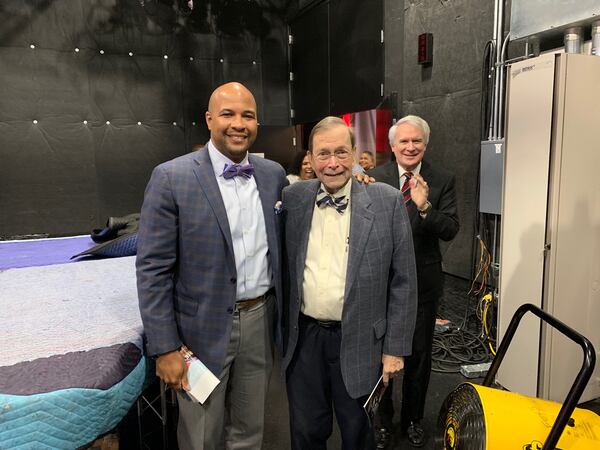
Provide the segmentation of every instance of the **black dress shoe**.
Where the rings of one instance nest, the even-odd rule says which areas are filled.
[[[388,428],[383,427],[375,430],[375,441],[377,450],[382,450],[387,448],[391,440],[391,433]]]
[[[422,426],[419,422],[411,422],[406,430],[407,439],[411,446],[416,447],[422,447],[425,442],[425,434],[424,430]]]

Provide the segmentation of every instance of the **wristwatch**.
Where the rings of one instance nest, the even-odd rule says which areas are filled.
[[[418,209],[419,215],[420,215],[422,219],[426,218],[429,211],[432,208],[432,204],[428,201],[427,201],[423,209]]]

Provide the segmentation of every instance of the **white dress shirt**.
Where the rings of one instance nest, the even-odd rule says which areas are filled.
[[[335,208],[327,206],[323,207],[314,206],[305,262],[303,285],[303,299],[301,310],[303,314],[321,320],[332,320],[341,321],[344,299],[348,258],[351,209],[351,188],[352,184],[351,179],[333,196],[346,195],[349,200],[348,206],[343,214],[339,214]]]
[[[221,175],[226,164],[235,164],[218,150],[210,140],[208,147],[209,155],[227,214],[232,241],[237,274],[237,301],[255,298],[263,294],[271,287],[272,273],[268,255],[268,247],[266,229],[263,210],[256,182],[253,175],[250,179],[239,176],[227,180]],[[248,164],[248,155],[244,159],[240,164]]]
[[[406,175],[407,171],[400,165],[398,163],[400,190],[403,186],[406,180]],[[419,174],[422,165],[421,161],[416,167],[415,169],[411,171],[413,176]]]

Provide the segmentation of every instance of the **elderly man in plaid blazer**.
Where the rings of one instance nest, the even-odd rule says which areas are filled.
[[[400,191],[383,184],[362,185],[352,178],[355,151],[353,134],[340,118],[327,117],[314,127],[309,139],[309,157],[318,179],[294,183],[283,191],[287,262],[290,274],[289,321],[283,366],[286,370],[293,450],[326,450],[326,442],[332,431],[332,403],[340,429],[343,449],[362,449],[375,446],[362,404],[382,374],[385,382],[403,368],[403,357],[410,354],[416,314],[416,273],[410,224]]]
[[[240,83],[228,83],[216,89],[210,98],[206,121],[212,138],[204,148],[155,167],[146,191],[140,221],[137,262],[138,293],[148,355],[156,356],[156,375],[178,392],[179,418],[177,435],[180,448],[208,449],[221,448],[224,440],[226,449],[260,449],[262,444],[266,390],[273,363],[273,341],[281,341],[276,323],[280,317],[281,281],[280,217],[277,209],[282,189],[287,183],[283,168],[276,163],[247,153],[257,133],[256,103],[251,93]],[[184,390],[188,388],[187,369],[180,350],[186,345],[221,381],[203,404],[194,403]]]

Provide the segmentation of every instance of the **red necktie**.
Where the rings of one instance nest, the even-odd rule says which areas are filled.
[[[413,175],[412,172],[409,171],[404,173],[405,179],[405,181],[402,186],[401,191],[405,205],[406,204],[411,200],[410,181]]]

